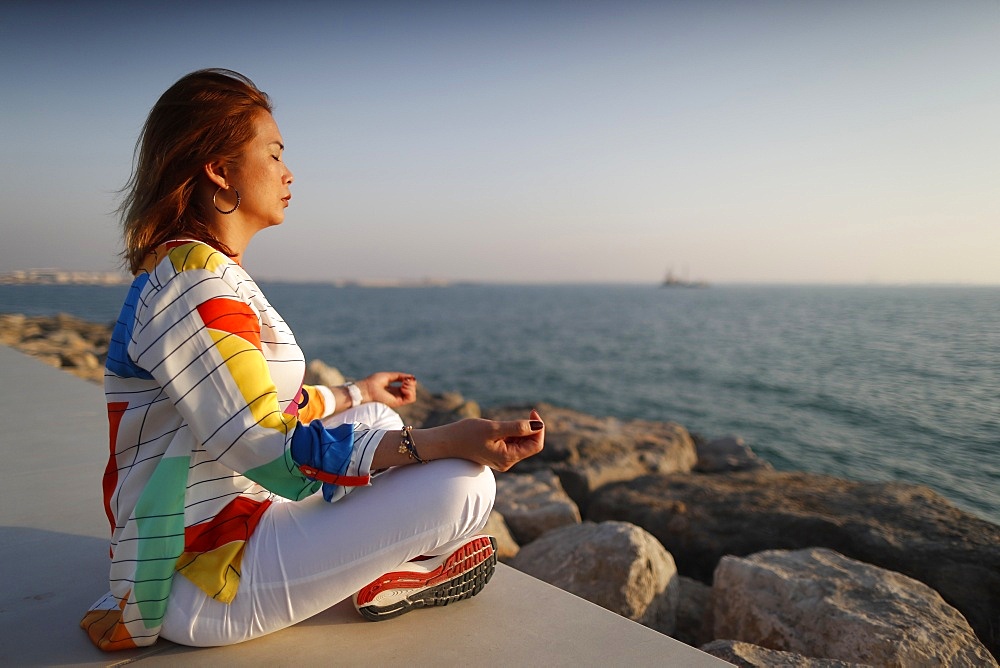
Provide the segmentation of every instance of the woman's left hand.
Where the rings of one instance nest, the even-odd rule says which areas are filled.
[[[399,372],[377,372],[356,383],[361,390],[364,402],[379,402],[393,408],[412,403],[416,400],[417,390],[416,378],[412,375]]]

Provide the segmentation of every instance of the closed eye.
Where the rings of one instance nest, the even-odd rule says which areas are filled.
[[[281,142],[275,141],[269,143],[269,146],[273,147],[278,149],[279,153],[277,154],[272,154],[272,158],[277,161],[281,162],[281,152],[285,149],[284,145]]]

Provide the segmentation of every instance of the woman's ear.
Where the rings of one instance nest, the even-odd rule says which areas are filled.
[[[217,161],[212,163],[208,163],[204,165],[203,170],[206,177],[215,185],[220,188],[225,189],[229,189],[229,184],[226,176],[227,172],[225,163],[221,161]]]

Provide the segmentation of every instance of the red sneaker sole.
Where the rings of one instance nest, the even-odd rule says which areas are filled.
[[[487,536],[481,536],[464,545],[449,556],[445,563],[430,572],[396,571],[385,574],[359,591],[355,599],[355,604],[359,612],[368,619],[377,620],[389,619],[414,608],[432,606],[442,606],[452,602],[472,597],[482,589],[492,576],[496,562],[494,538]],[[414,590],[402,598],[380,605],[376,598],[385,592],[398,592],[405,589]]]

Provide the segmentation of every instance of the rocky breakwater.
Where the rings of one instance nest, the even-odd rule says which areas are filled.
[[[103,382],[104,368],[111,332],[111,325],[93,323],[65,314],[53,316],[26,316],[22,314],[0,314],[0,344],[12,347],[35,357],[49,365],[63,369],[77,376],[96,382]]]
[[[1000,527],[965,513],[928,488],[896,483],[865,483],[806,473],[776,471],[736,438],[702,439],[674,423],[601,418],[550,405],[537,406],[546,422],[546,450],[498,477],[497,504],[487,530],[499,538],[500,559],[516,568],[740,666],[995,666],[1000,647]],[[108,328],[64,316],[48,319],[0,316],[0,340],[82,376],[99,379],[102,356],[106,353]],[[500,419],[524,416],[523,406],[485,411],[459,394],[431,394],[421,388],[418,402],[401,410],[406,422],[423,427],[479,415]],[[336,370],[316,360],[309,367],[307,382],[342,383],[345,378]],[[71,349],[86,348],[96,359],[76,367]]]
[[[734,436],[711,440],[695,437],[675,423],[598,418],[555,406],[539,406],[547,431],[545,452],[498,477],[497,509],[519,545],[510,565],[739,665],[995,666],[1000,646],[1000,527],[964,512],[926,487],[897,483],[866,483],[807,473],[776,471]],[[524,413],[522,408],[487,411],[487,417],[506,418]]]

